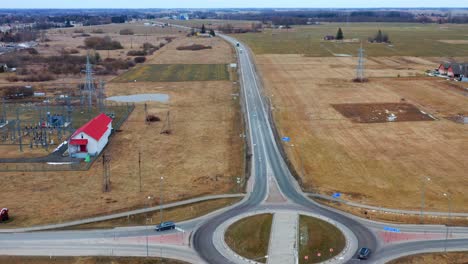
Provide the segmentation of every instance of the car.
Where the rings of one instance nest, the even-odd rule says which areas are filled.
[[[156,224],[155,230],[159,232],[160,231],[164,231],[168,230],[175,229],[175,226],[176,227],[174,222],[173,222],[167,221],[169,222],[163,222],[157,225]]]
[[[361,259],[367,259],[371,253],[371,250],[369,248],[363,247],[364,248],[360,248],[358,252],[358,258]]]

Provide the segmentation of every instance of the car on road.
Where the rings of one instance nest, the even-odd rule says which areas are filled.
[[[174,222],[173,222],[167,221],[169,222],[163,222],[157,225],[156,224],[155,230],[159,232],[160,231],[164,231],[168,230],[175,229],[175,226],[176,227]]]
[[[358,252],[358,258],[361,259],[367,259],[371,253],[371,250],[368,248],[362,247],[364,248],[360,248]]]

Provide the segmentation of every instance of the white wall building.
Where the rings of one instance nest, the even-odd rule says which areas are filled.
[[[108,139],[111,134],[112,130],[112,119],[105,114],[101,114],[96,117],[75,131],[71,137],[68,146],[69,153],[72,157],[83,158],[89,154],[91,156],[95,156],[99,154],[108,143]]]

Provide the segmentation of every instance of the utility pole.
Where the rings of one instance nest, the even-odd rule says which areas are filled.
[[[138,156],[139,173],[139,189],[140,193],[142,191],[142,187],[141,172],[141,151],[139,151]]]
[[[163,221],[163,183],[164,177],[161,176],[160,179],[160,223],[164,222]],[[163,262],[163,253],[162,246],[161,244],[160,250],[160,254],[161,262]],[[162,240],[162,235],[161,238]]]
[[[103,160],[103,192],[109,192],[110,190],[110,156],[105,153],[103,153],[102,162]]]
[[[442,194],[448,199],[448,220],[446,226],[446,236],[445,241],[444,252],[447,252],[447,245],[449,232],[449,228],[451,220],[451,196],[449,192],[445,193]]]
[[[424,216],[423,212],[425,203],[425,194],[426,182],[430,181],[431,179],[428,177],[424,177],[422,180],[422,188],[421,205],[420,222],[422,225],[424,222]]]
[[[358,51],[358,62],[356,76],[356,81],[359,82],[363,82],[364,80],[364,50],[362,47],[362,43],[361,41],[361,45]]]
[[[17,115],[16,125],[17,127],[18,137],[20,149],[20,153],[21,152],[23,151],[22,146],[22,142],[21,127],[19,115],[19,108],[16,109]]]

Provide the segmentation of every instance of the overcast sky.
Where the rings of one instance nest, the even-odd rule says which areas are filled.
[[[260,7],[277,7],[288,8],[298,7],[321,8],[358,8],[381,7],[468,7],[468,0],[447,1],[433,0],[170,0],[105,0],[21,0],[17,1],[5,0],[0,0],[0,8],[218,8],[233,7],[237,8]]]

